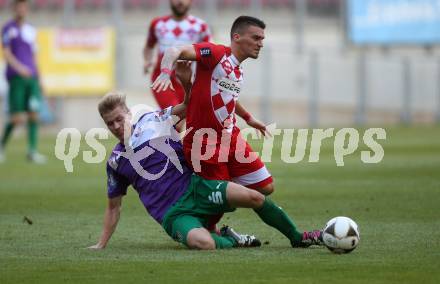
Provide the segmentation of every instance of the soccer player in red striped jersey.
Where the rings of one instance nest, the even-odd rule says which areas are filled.
[[[152,86],[153,90],[159,92],[173,87],[170,77],[174,63],[178,60],[188,60],[197,62],[194,81],[187,110],[187,127],[189,131],[186,135],[183,142],[185,156],[195,172],[205,178],[212,180],[230,180],[247,187],[255,189],[266,195],[272,194],[274,187],[272,177],[262,161],[252,151],[252,147],[240,136],[240,130],[236,125],[236,114],[245,120],[249,126],[256,128],[264,135],[268,134],[265,125],[250,115],[238,101],[243,81],[243,71],[240,64],[248,58],[256,59],[263,45],[265,24],[257,18],[246,16],[240,16],[234,22],[231,29],[231,47],[209,43],[202,43],[171,48],[167,50],[162,60],[161,73]],[[197,135],[198,131],[213,130],[215,135]],[[203,159],[202,154],[213,150],[213,155],[208,159]]]
[[[151,79],[153,83],[160,73],[161,60],[166,49],[173,46],[180,45],[185,45],[194,43],[211,41],[211,33],[206,22],[201,19],[189,14],[192,0],[170,0],[171,15],[162,16],[153,19],[150,25],[148,35],[143,52],[144,60],[144,72],[148,73],[153,65],[153,51],[156,45],[158,46],[158,53],[155,66],[152,73]],[[158,104],[162,109],[170,106],[174,106],[182,102],[184,97],[184,91],[175,74],[171,74],[171,80],[175,90],[168,89],[159,94],[153,90],[153,94]]]

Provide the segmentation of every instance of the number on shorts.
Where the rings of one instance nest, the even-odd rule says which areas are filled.
[[[222,195],[220,191],[215,191],[217,192],[212,192],[211,195],[208,196],[208,199],[215,204],[223,204],[223,202]]]

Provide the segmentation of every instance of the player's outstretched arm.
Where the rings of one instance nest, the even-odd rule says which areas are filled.
[[[184,46],[171,47],[166,50],[161,63],[161,73],[153,83],[151,87],[154,91],[159,92],[164,91],[170,88],[174,90],[170,79],[174,65],[179,59],[181,60],[196,61],[196,51],[192,45],[186,45]]]
[[[109,199],[104,218],[103,230],[100,238],[97,244],[89,247],[89,249],[104,249],[106,246],[117,226],[119,220],[122,201],[122,195],[117,197]]]
[[[175,71],[176,77],[183,87],[185,92],[185,100],[187,100],[187,96],[189,96],[191,90],[192,84],[192,62],[190,61],[178,61],[175,65]]]
[[[264,136],[269,135],[267,136],[271,136],[271,134],[267,129],[264,123],[263,123],[255,118],[248,112],[246,110],[241,104],[239,101],[237,101],[235,111],[235,113],[243,119],[250,126],[256,129]]]

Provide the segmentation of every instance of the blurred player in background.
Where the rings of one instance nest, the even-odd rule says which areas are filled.
[[[191,6],[191,0],[170,0],[171,15],[164,16],[156,18],[151,22],[147,39],[143,52],[144,60],[144,72],[148,73],[153,65],[153,49],[158,44],[158,55],[151,79],[153,83],[161,72],[160,68],[161,60],[166,49],[172,46],[189,44],[201,42],[206,42],[211,40],[211,34],[207,24],[201,19],[188,14]],[[170,74],[173,85],[175,90],[169,89],[161,93],[153,91],[153,94],[160,108],[164,108],[176,105],[182,102],[184,97],[184,91],[175,74]]]
[[[13,4],[14,18],[5,24],[2,29],[2,46],[4,55],[7,65],[6,72],[6,76],[9,86],[9,119],[6,124],[1,138],[0,151],[0,161],[5,160],[4,149],[15,127],[25,122],[26,115],[27,116],[28,130],[28,156],[29,161],[40,164],[46,162],[46,158],[37,152],[38,128],[38,115],[41,102],[41,87],[35,57],[35,44],[37,32],[35,28],[29,24],[25,22],[28,11],[28,0],[14,0]]]

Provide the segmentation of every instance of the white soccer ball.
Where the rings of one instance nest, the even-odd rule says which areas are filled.
[[[360,240],[360,236],[358,226],[351,218],[345,217],[339,216],[341,217],[336,217],[327,222],[323,232],[323,239],[324,243],[329,250],[335,253],[339,254],[344,253],[348,253],[354,250],[358,245]]]

